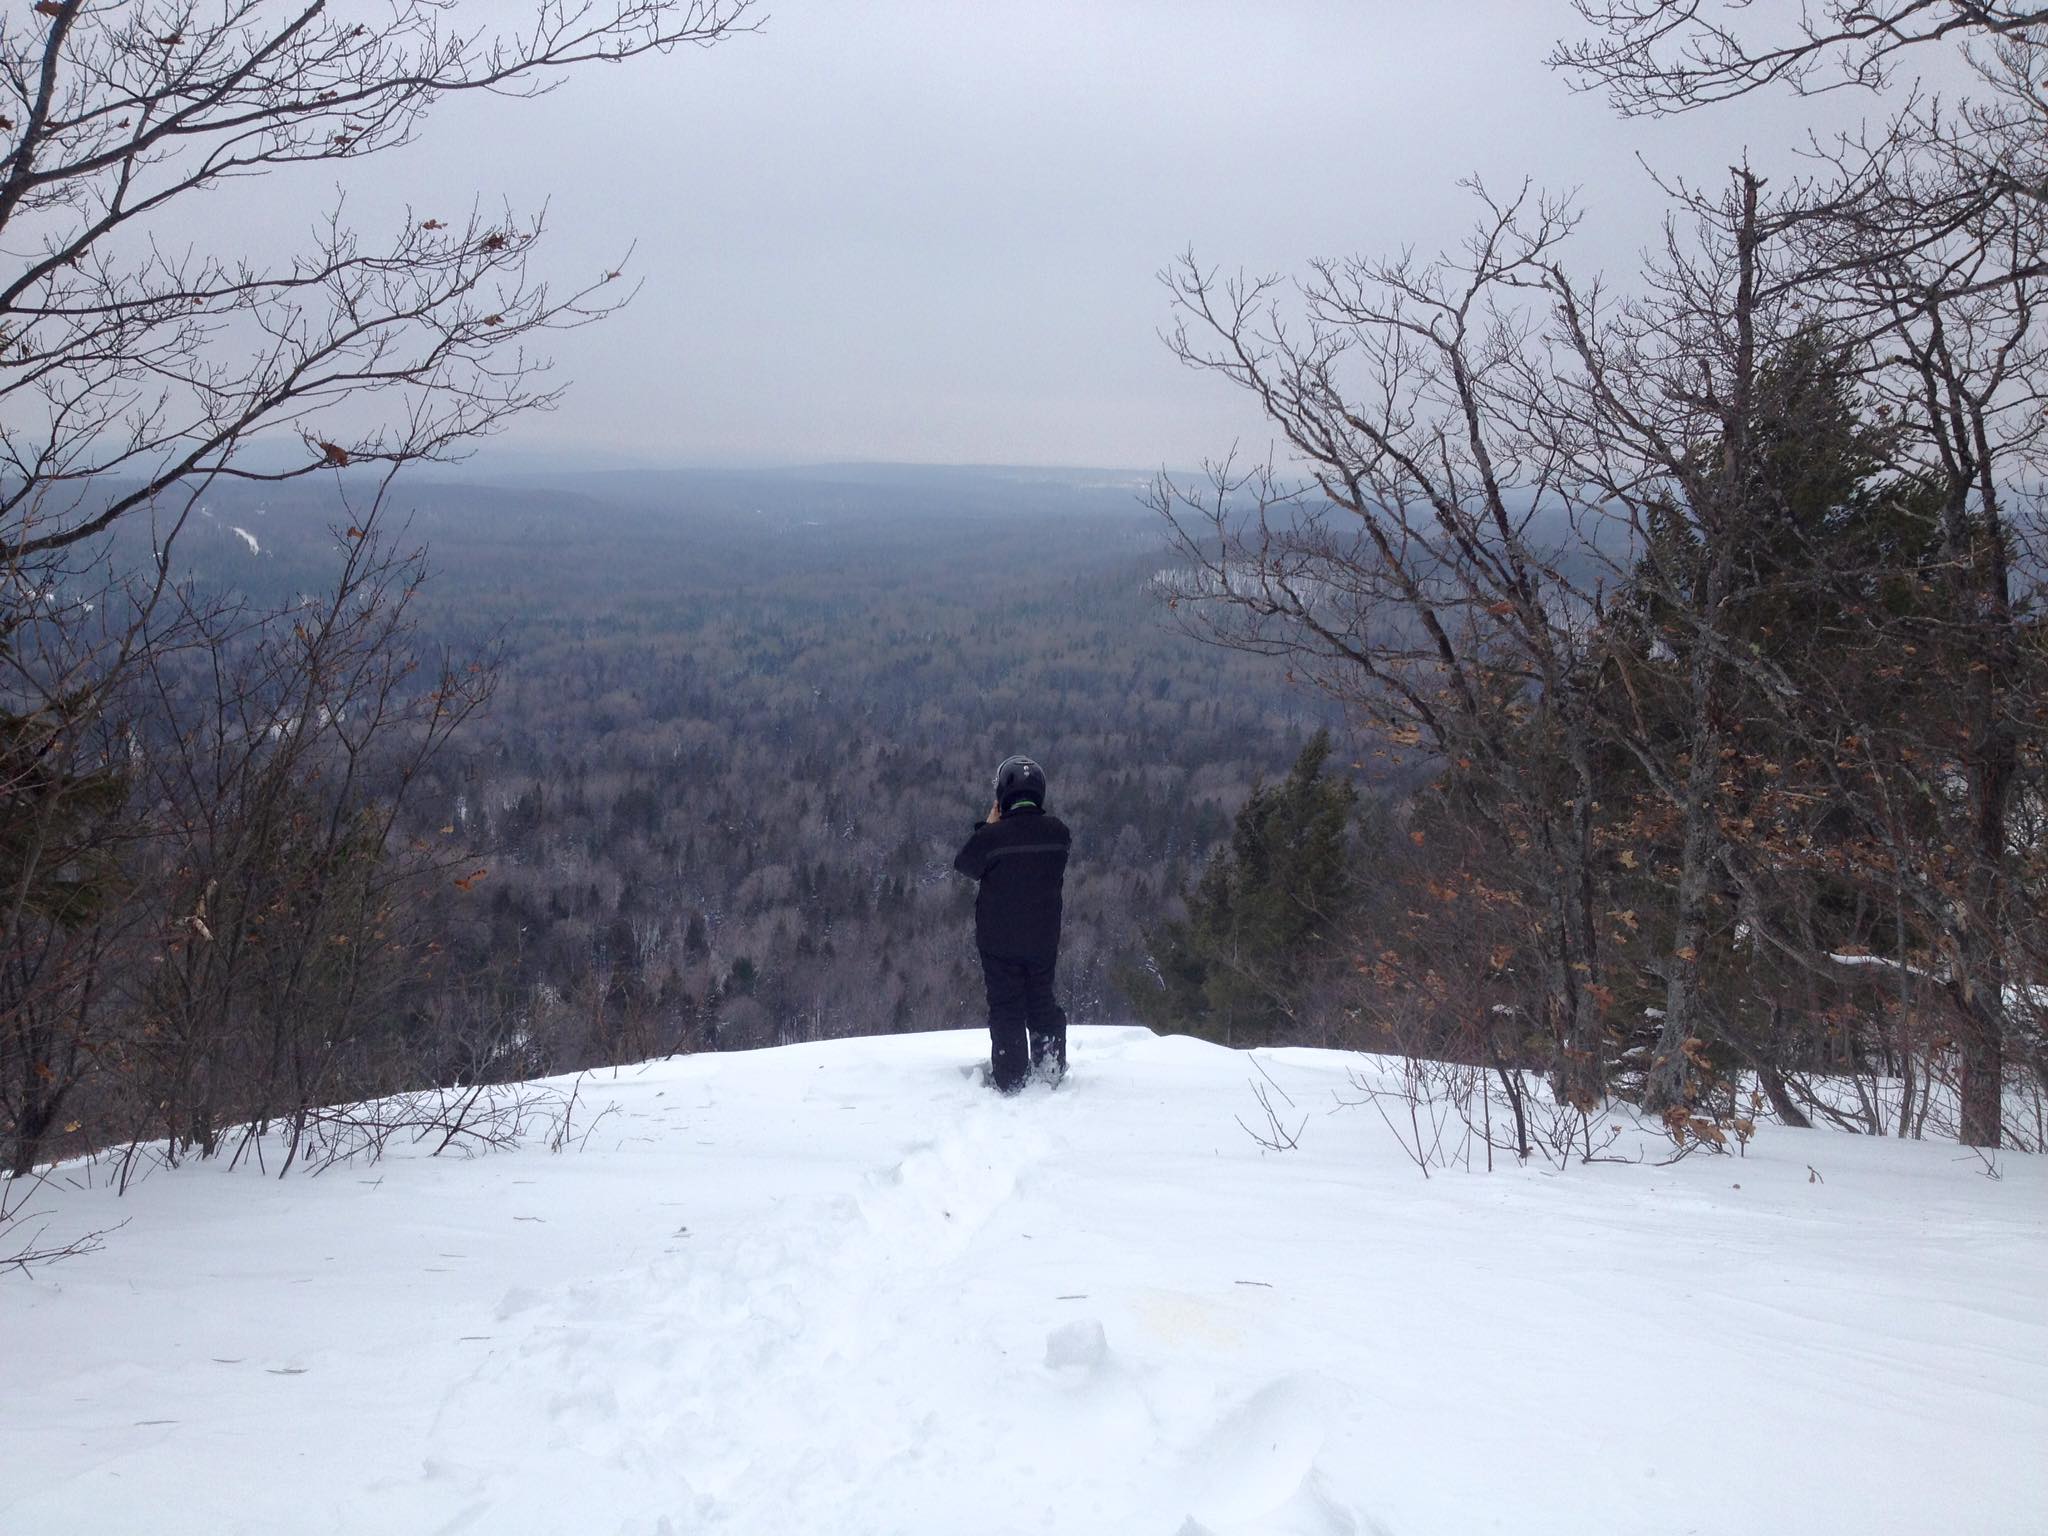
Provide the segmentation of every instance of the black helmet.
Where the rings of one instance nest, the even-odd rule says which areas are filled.
[[[995,776],[995,794],[998,807],[1006,813],[1022,802],[1043,810],[1046,787],[1045,771],[1033,760],[1023,755],[1013,755],[1002,762]]]

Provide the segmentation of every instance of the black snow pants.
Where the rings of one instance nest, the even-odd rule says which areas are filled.
[[[1037,958],[1008,958],[980,952],[989,1012],[992,1086],[1006,1093],[1020,1088],[1033,1067],[1047,1067],[1063,1073],[1066,1063],[1066,1018],[1054,995],[1056,956]]]

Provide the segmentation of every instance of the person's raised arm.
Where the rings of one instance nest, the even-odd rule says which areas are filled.
[[[953,868],[970,878],[979,881],[986,872],[990,851],[988,831],[999,819],[999,813],[993,809],[985,821],[976,823],[967,841],[956,856]]]

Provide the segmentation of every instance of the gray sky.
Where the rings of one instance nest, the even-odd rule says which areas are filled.
[[[1028,5],[947,0],[770,0],[764,32],[713,49],[583,73],[541,103],[450,102],[421,148],[374,164],[381,195],[453,217],[474,197],[551,206],[547,270],[578,279],[609,267],[629,240],[645,290],[627,314],[556,344],[568,402],[501,439],[506,448],[671,463],[879,460],[1184,467],[1238,443],[1262,453],[1270,435],[1234,390],[1175,365],[1156,335],[1169,313],[1155,273],[1185,246],[1222,267],[1297,272],[1309,257],[1454,243],[1473,215],[1458,177],[1583,188],[1582,267],[1624,273],[1656,229],[1657,205],[1636,153],[1663,167],[1712,176],[1748,147],[1765,166],[1782,159],[1808,109],[1763,102],[1668,123],[1623,122],[1540,64],[1551,42],[1578,29],[1564,0],[1264,0],[1040,0]]]

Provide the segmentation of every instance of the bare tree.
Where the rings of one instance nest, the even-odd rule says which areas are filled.
[[[1852,448],[1830,380],[1846,366],[1816,326],[1786,232],[1804,204],[1766,197],[1762,180],[1744,166],[1717,201],[1694,197],[1674,220],[1637,297],[1613,303],[1578,292],[1561,268],[1546,277],[1564,366],[1532,375],[1530,419],[1568,466],[1582,527],[1613,530],[1586,543],[1614,589],[1601,617],[1600,733],[1628,766],[1619,783],[1611,769],[1605,797],[1617,811],[1631,799],[1623,784],[1637,777],[1661,807],[1637,833],[1662,818],[1664,850],[1644,856],[1668,867],[1667,927],[1658,952],[1643,963],[1659,984],[1657,1038],[1642,1065],[1639,1101],[1653,1112],[1682,1112],[1704,1095],[1702,1042],[1735,1038],[1726,1020],[1715,1019],[1702,977],[1710,941],[1710,911],[1722,902],[1739,851],[1757,851],[1730,766],[1742,758],[1745,726],[1769,729],[1799,693],[1758,610],[1776,589],[1805,581],[1809,566],[1838,552],[1801,548],[1817,509],[1801,504],[1855,489],[1843,460]]]
[[[1499,202],[1478,189],[1486,214],[1462,254],[1432,262],[1351,260],[1316,264],[1293,306],[1281,281],[1222,280],[1187,256],[1166,276],[1179,318],[1169,341],[1179,358],[1251,392],[1299,459],[1307,484],[1287,485],[1270,469],[1241,475],[1219,466],[1206,489],[1161,480],[1154,497],[1186,566],[1167,596],[1203,637],[1287,658],[1297,673],[1351,704],[1391,742],[1468,776],[1544,931],[1544,1019],[1562,1097],[1590,1103],[1604,1091],[1603,961],[1596,886],[1594,730],[1586,660],[1595,607],[1571,574],[1573,490],[1548,435],[1529,429],[1530,375],[1541,363],[1527,297],[1543,288],[1575,219],[1567,207],[1523,195]]]
[[[374,1082],[361,1023],[389,1005],[408,943],[408,893],[435,865],[392,845],[397,808],[422,765],[489,691],[489,668],[418,657],[405,618],[421,566],[384,534],[392,474],[410,462],[453,456],[515,415],[553,402],[539,336],[604,317],[631,297],[617,267],[559,287],[537,271],[543,220],[511,212],[415,210],[380,235],[353,228],[337,199],[300,250],[274,261],[170,238],[228,184],[346,166],[415,141],[449,94],[538,95],[570,69],[715,43],[747,28],[751,0],[538,0],[520,25],[436,0],[397,0],[371,22],[315,1],[45,0],[0,20],[0,561],[0,1094],[12,1166],[30,1168],[91,1086],[100,1127],[125,1094],[127,1124],[210,1150],[228,1120],[305,1129],[323,1093]],[[210,487],[334,475],[343,559],[325,601],[279,613],[255,611],[173,581],[175,540]],[[107,536],[133,517],[152,529],[141,571],[119,569]]]
[[[1574,73],[1589,87],[1607,89],[1618,110],[1630,115],[1659,115],[1727,101],[1777,83],[1806,95],[1847,88],[1878,90],[1890,83],[1905,54],[1930,44],[2012,39],[2028,46],[2030,32],[2048,24],[2048,8],[2024,4],[1979,3],[1975,0],[1801,0],[1797,16],[1765,16],[1745,4],[1703,5],[1697,0],[1574,0],[1574,6],[1593,34],[1576,44],[1560,44],[1549,61]]]
[[[530,270],[543,222],[514,214],[413,217],[381,238],[360,233],[333,206],[309,247],[274,265],[157,239],[167,217],[236,179],[362,161],[417,139],[437,102],[454,92],[535,95],[564,69],[719,41],[743,26],[749,0],[540,0],[525,27],[497,30],[435,0],[400,0],[373,26],[314,4],[51,0],[0,19],[0,231],[13,269],[0,274],[0,560],[12,563],[89,538],[194,475],[284,479],[339,465],[435,458],[552,398],[526,345],[542,332],[599,318],[625,299],[616,269],[558,291]],[[281,469],[256,467],[248,450],[271,438],[296,446]]]

